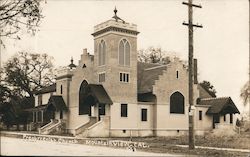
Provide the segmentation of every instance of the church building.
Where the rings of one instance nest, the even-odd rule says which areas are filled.
[[[163,136],[182,135],[188,133],[188,116],[189,112],[188,89],[188,69],[178,58],[166,65],[158,64],[143,63],[137,61],[137,37],[139,33],[137,29],[137,25],[126,22],[117,16],[117,11],[115,8],[113,18],[95,26],[92,34],[94,41],[94,55],[92,55],[84,48],[77,65],[73,64],[73,58],[70,65],[57,71],[56,76],[56,83],[35,93],[35,107],[30,110],[32,116],[29,128],[31,130],[37,129],[41,134],[46,134],[69,133],[79,137],[116,137]],[[229,128],[233,129],[236,119],[234,117],[239,111],[230,97],[214,98],[203,88],[199,85],[197,77],[197,60],[194,60],[194,69],[195,73],[194,80],[194,129],[197,134],[202,134],[217,129]]]

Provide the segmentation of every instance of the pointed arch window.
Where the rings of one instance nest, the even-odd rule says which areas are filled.
[[[125,39],[124,39],[120,41],[119,46],[119,65],[123,65],[124,67],[124,65],[129,66],[130,64],[130,46],[129,42]]]
[[[105,65],[106,51],[106,45],[104,41],[102,40],[99,44],[99,51],[98,56],[99,54],[98,61],[98,65],[100,66]]]
[[[180,92],[177,92],[173,93],[170,97],[170,113],[180,114],[184,114],[184,97]]]

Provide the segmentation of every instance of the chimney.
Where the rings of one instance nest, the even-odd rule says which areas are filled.
[[[194,67],[193,72],[194,70],[194,84],[198,84],[198,80],[197,71],[197,59],[192,60],[194,61],[193,65]]]

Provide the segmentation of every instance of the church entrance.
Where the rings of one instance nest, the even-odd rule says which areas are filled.
[[[79,115],[87,115],[92,117],[96,117],[99,122],[101,120],[101,116],[103,116],[107,114],[105,108],[113,103],[107,93],[103,86],[99,84],[88,84],[87,81],[84,80],[81,85],[79,93]]]
[[[98,121],[102,120],[101,119],[101,116],[105,115],[105,104],[99,104],[98,113]]]

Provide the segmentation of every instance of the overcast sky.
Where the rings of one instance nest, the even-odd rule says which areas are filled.
[[[22,33],[22,41],[5,40],[6,48],[2,50],[2,58],[4,62],[15,53],[19,51],[46,53],[54,57],[55,62],[55,66],[63,66],[69,64],[72,55],[77,64],[84,47],[91,53],[93,53],[93,37],[91,34],[95,25],[110,19],[111,19],[115,5],[118,10],[118,16],[127,22],[137,24],[139,33],[138,38],[138,49],[145,49],[151,46],[160,47],[166,51],[175,53],[182,59],[187,60],[188,50],[188,28],[181,23],[188,20],[188,7],[182,4],[182,0],[165,0],[109,1],[62,0],[47,0],[46,5],[43,1],[43,13],[45,17],[41,23],[40,30],[34,37]],[[204,28],[196,28],[194,34],[194,55],[198,60],[198,65],[199,81],[206,80],[210,81],[214,86],[217,91],[217,96],[231,96],[236,105],[241,109],[242,102],[239,96],[241,87],[248,81],[249,46],[248,35],[249,22],[248,13],[248,0],[195,0],[194,3],[202,5],[202,9],[194,8],[194,23],[202,24]]]

